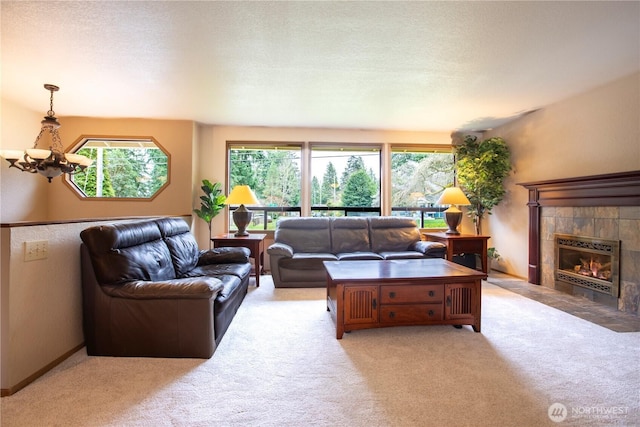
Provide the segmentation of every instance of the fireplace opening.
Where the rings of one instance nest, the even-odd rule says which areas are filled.
[[[597,238],[560,234],[555,234],[555,276],[556,280],[600,292],[617,298],[619,294],[619,257],[620,241],[614,240],[605,240]]]

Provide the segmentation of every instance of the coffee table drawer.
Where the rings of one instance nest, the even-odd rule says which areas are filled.
[[[443,300],[444,294],[444,290],[443,286],[437,285],[418,285],[396,286],[383,286],[381,288],[381,304],[417,303],[424,303],[439,302]]]
[[[433,321],[439,321],[443,319],[443,307],[441,303],[435,304],[413,304],[397,305],[393,304],[380,306],[380,323],[407,324],[426,323]]]

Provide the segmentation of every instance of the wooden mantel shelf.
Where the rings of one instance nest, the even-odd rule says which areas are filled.
[[[530,283],[540,284],[540,212],[542,207],[562,206],[566,207],[605,206],[640,206],[640,170],[626,172],[598,175],[530,182],[517,183],[529,190],[528,206],[529,210],[529,258],[528,279]]]

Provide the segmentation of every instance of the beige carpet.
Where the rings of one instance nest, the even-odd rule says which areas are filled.
[[[571,426],[640,425],[640,333],[617,333],[488,283],[483,284],[482,333],[445,326],[391,328],[353,332],[336,341],[334,324],[326,310],[324,289],[274,289],[269,276],[264,276],[260,288],[252,288],[213,358],[208,360],[87,357],[83,349],[45,376],[12,396],[2,399],[2,426],[443,426]],[[553,403],[557,421],[564,415],[562,422],[553,422],[547,413]]]

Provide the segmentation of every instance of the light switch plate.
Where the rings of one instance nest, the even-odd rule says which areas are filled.
[[[45,240],[41,241],[33,241],[25,242],[25,249],[24,260],[29,261],[41,259],[46,259],[48,256],[48,241]]]

